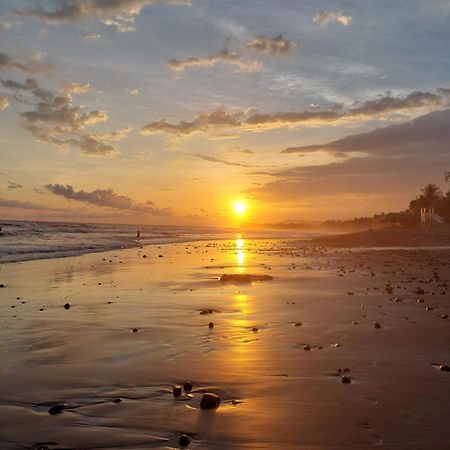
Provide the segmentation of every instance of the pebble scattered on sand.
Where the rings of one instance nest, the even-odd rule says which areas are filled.
[[[379,329],[381,328],[381,324],[379,322],[375,322],[374,321],[373,326],[375,329]]]
[[[137,333],[139,331],[138,328],[133,328],[132,331],[133,333]]]
[[[190,382],[185,382],[183,386],[183,390],[186,392],[188,392],[192,391],[193,387],[192,383]]]
[[[200,404],[200,408],[203,409],[213,409],[217,408],[220,404],[220,398],[218,395],[211,393],[205,393],[202,398]]]
[[[178,444],[182,447],[187,447],[190,443],[191,442],[191,438],[187,435],[181,435],[179,439]]]
[[[351,383],[351,379],[350,378],[346,376],[342,376],[341,378],[341,382],[344,384],[349,384]]]
[[[65,409],[66,405],[64,404],[57,404],[53,406],[47,412],[51,415],[55,415],[60,413]]]
[[[210,329],[214,328],[214,323],[212,322],[211,321],[208,325],[208,326]]]
[[[173,388],[173,395],[174,397],[178,397],[182,395],[182,386],[180,385],[174,385]]]
[[[312,348],[308,345],[304,345],[303,348],[304,351],[310,351],[311,349]]]
[[[64,309],[68,310],[68,309],[72,308],[71,307],[70,303],[65,303],[64,305]]]

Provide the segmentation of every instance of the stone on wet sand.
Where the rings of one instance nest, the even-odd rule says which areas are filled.
[[[187,381],[188,382],[185,382],[183,386],[183,390],[186,392],[188,392],[192,391],[193,387],[192,383]]]
[[[310,351],[311,349],[312,348],[308,345],[304,345],[303,348],[304,351]]]
[[[65,303],[64,305],[64,309],[68,310],[68,308],[69,310],[71,306],[70,303]]]
[[[442,371],[450,372],[450,366],[444,365],[440,365],[439,370]]]
[[[377,329],[381,329],[381,324],[378,322],[374,322],[373,325],[374,328]]]
[[[173,395],[174,397],[178,397],[182,395],[182,386],[180,385],[174,385],[173,388]]]
[[[191,438],[187,435],[181,435],[178,441],[178,444],[182,447],[186,447],[190,444],[191,440]]]
[[[138,328],[133,328],[132,331],[133,333],[137,333],[139,331]]]
[[[51,415],[55,415],[60,413],[65,409],[66,405],[64,404],[56,404],[49,408],[48,413]]]
[[[217,408],[220,404],[220,398],[218,395],[211,393],[205,393],[202,398],[200,404],[200,408],[203,409],[213,409]]]
[[[266,275],[262,275],[240,274],[223,274],[220,278],[221,283],[222,282],[231,282],[250,283],[253,281],[263,281],[272,280],[273,278],[272,276]]]
[[[212,322],[211,321],[208,325],[208,326],[210,329],[214,328],[214,323]]]
[[[351,382],[351,378],[350,378],[346,376],[342,376],[341,378],[341,382],[344,384],[350,384]]]

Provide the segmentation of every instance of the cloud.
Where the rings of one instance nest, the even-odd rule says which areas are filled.
[[[446,110],[433,112],[403,124],[397,124],[375,130],[371,132],[353,135],[322,145],[298,147],[296,151],[311,152],[322,150],[333,152],[341,152],[350,157],[353,151],[365,156],[351,157],[341,161],[323,165],[300,166],[268,172],[259,172],[260,175],[270,176],[273,180],[260,187],[250,189],[248,192],[261,200],[287,202],[330,196],[350,195],[363,197],[367,195],[394,197],[405,194],[436,177],[441,178],[443,170],[448,164],[448,144],[450,140],[450,109]],[[330,208],[334,207],[331,200]]]
[[[103,24],[115,26],[119,32],[135,31],[135,27],[133,26],[135,19],[140,13],[145,6],[159,3],[177,5],[190,5],[190,1],[186,0],[66,0],[62,1],[58,0],[53,0],[54,7],[50,9],[42,7],[33,8],[16,11],[16,14],[23,17],[32,17],[40,19],[46,22],[55,24],[98,17],[103,17]]]
[[[233,162],[213,157],[205,155],[197,154],[196,153],[196,157],[205,161],[216,163],[219,163],[231,166],[242,167],[248,168],[257,167],[245,163]]]
[[[65,82],[62,87],[64,92],[69,93],[76,94],[88,92],[91,88],[89,83],[69,82]]]
[[[145,213],[160,216],[172,215],[170,209],[156,209],[152,201],[148,201],[144,203],[138,203],[126,196],[117,194],[111,189],[97,189],[91,192],[88,192],[83,190],[75,191],[73,187],[69,185],[53,184],[48,184],[43,186],[52,193],[63,197],[69,200],[74,200],[102,207]]]
[[[413,92],[403,97],[395,97],[387,93],[374,100],[369,100],[362,103],[353,103],[357,106],[347,108],[341,107],[327,110],[295,111],[272,113],[255,113],[247,111],[230,113],[221,108],[210,114],[200,114],[191,121],[183,121],[176,123],[171,123],[164,119],[146,125],[141,129],[141,134],[150,134],[161,132],[179,135],[188,135],[201,132],[206,132],[216,128],[227,128],[251,131],[264,131],[276,128],[289,128],[303,126],[337,125],[347,122],[380,119],[386,120],[399,113],[403,117],[410,117],[415,114],[437,110],[450,106],[450,89],[440,88],[435,93],[429,92]]]
[[[84,35],[82,38],[84,41],[89,42],[95,41],[101,38],[101,35],[99,34],[87,34],[89,35]]]
[[[218,63],[223,62],[237,66],[241,71],[250,72],[258,70],[262,68],[262,62],[255,60],[251,60],[245,61],[241,59],[241,56],[234,52],[230,52],[226,47],[216,54],[199,57],[191,57],[184,60],[171,59],[167,62],[170,68],[178,72],[183,72],[186,68],[195,67],[212,67]]]
[[[140,94],[140,93],[139,89],[135,88],[136,89],[132,89],[126,88],[125,90],[128,94],[136,96]]]
[[[348,15],[343,15],[342,11],[338,12],[328,11],[321,11],[314,16],[313,21],[321,26],[325,26],[331,23],[338,23],[344,26],[349,26],[352,22],[352,17]]]
[[[366,133],[352,135],[328,143],[316,145],[293,147],[285,149],[280,153],[306,153],[323,150],[332,153],[341,153],[362,152],[374,155],[383,155],[387,157],[404,156],[415,154],[425,155],[425,152],[439,154],[448,154],[448,144],[450,140],[450,109],[440,111],[435,111],[402,124],[395,124]]]
[[[8,189],[21,189],[23,186],[20,184],[12,181],[8,181]]]
[[[0,79],[1,85],[14,92],[14,98],[20,103],[31,106],[30,110],[20,113],[22,120],[21,126],[28,131],[39,141],[53,144],[62,148],[74,147],[79,149],[82,154],[93,156],[111,156],[118,153],[118,149],[108,142],[122,140],[130,132],[132,128],[123,128],[115,131],[99,132],[87,132],[86,128],[93,125],[107,121],[109,117],[105,111],[97,110],[90,111],[84,106],[73,105],[72,95],[66,91],[78,93],[83,92],[89,89],[89,84],[75,83],[69,83],[64,86],[65,92],[60,93],[42,88],[36,79],[28,78],[23,83],[12,80]]]
[[[268,54],[273,56],[280,55],[284,55],[288,53],[298,46],[295,42],[284,39],[281,34],[273,38],[269,38],[261,35],[257,35],[253,37],[247,47],[252,50],[259,52]]]
[[[18,70],[24,72],[28,74],[33,74],[45,72],[50,70],[54,67],[49,64],[40,61],[40,57],[36,58],[31,57],[27,57],[23,59],[19,59],[10,55],[0,51],[0,71],[13,69]]]
[[[0,112],[5,110],[9,105],[10,104],[8,98],[7,98],[2,95],[0,95]]]
[[[53,209],[46,206],[32,203],[28,201],[23,202],[25,201],[10,200],[2,198],[0,198],[0,207],[13,208],[27,209],[34,210],[51,210]]]
[[[212,128],[223,127],[239,127],[241,123],[242,112],[227,112],[220,108],[210,114],[201,114],[199,115],[191,121],[183,121],[173,124],[164,119],[145,125],[141,130],[141,134],[147,135],[162,132],[178,135],[189,135],[196,132],[206,131]]]
[[[242,154],[251,155],[255,154],[255,152],[247,148],[242,148],[237,146],[230,149],[229,148],[229,153],[232,154]]]

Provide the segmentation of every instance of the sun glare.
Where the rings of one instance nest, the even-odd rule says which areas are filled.
[[[233,205],[233,207],[235,214],[239,216],[243,215],[246,211],[247,207],[245,203],[241,201],[235,201]]]

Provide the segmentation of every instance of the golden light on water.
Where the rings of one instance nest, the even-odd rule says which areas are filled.
[[[244,249],[244,243],[245,243],[244,239],[240,238],[238,238],[237,240],[236,238],[237,258],[237,264],[239,273],[243,273],[244,269],[245,256]]]

